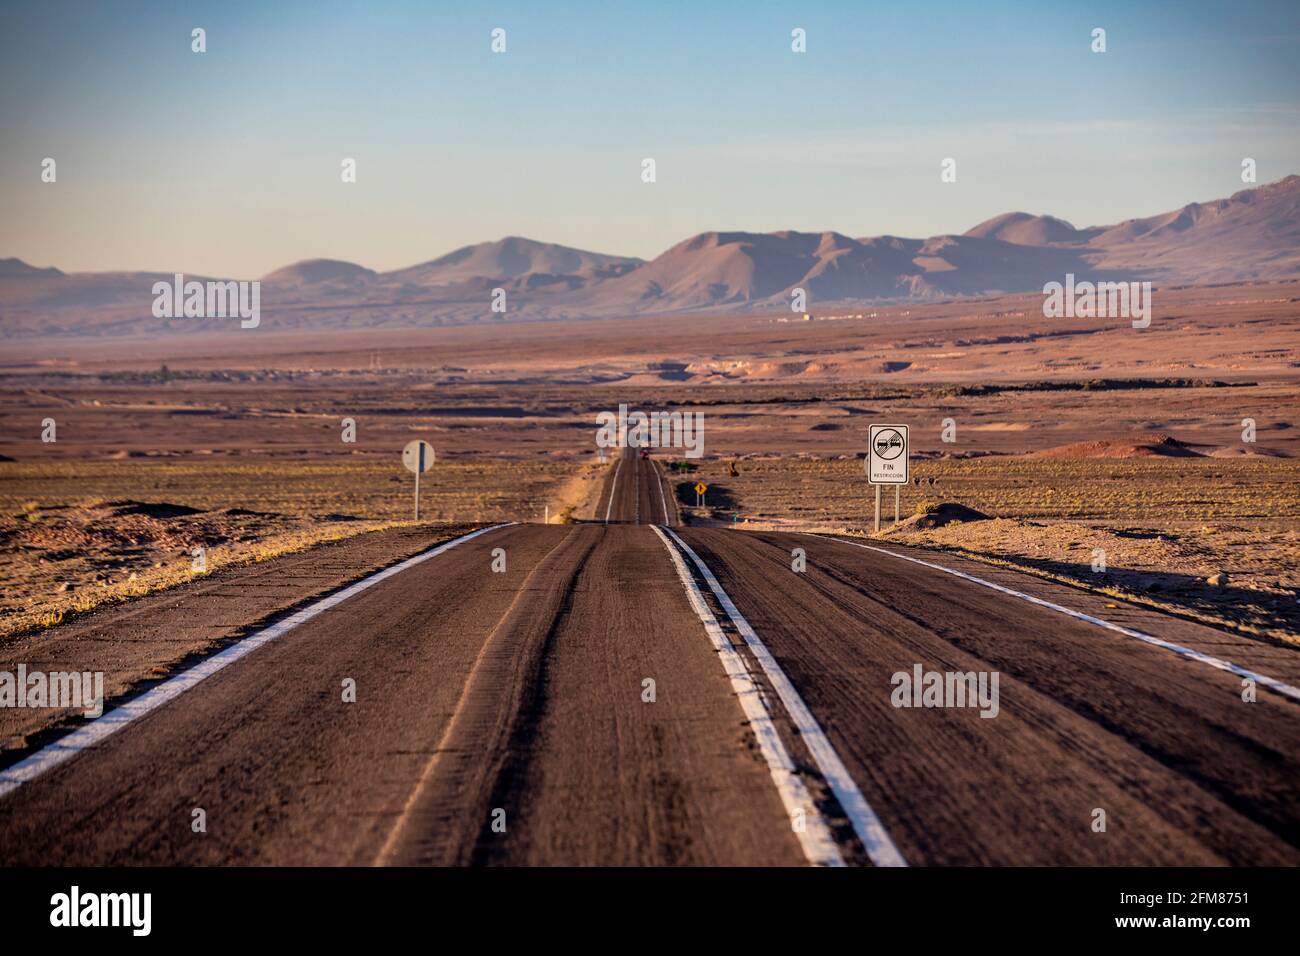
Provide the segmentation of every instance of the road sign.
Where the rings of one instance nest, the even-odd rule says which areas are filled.
[[[904,425],[871,424],[869,431],[869,448],[865,466],[870,484],[906,484],[909,480],[909,427]]]
[[[428,442],[421,440],[415,440],[408,443],[404,448],[402,454],[403,465],[409,470],[418,474],[429,470],[434,463],[434,449]]]
[[[697,494],[697,507],[704,507],[704,496],[709,486],[701,480],[693,487]]]
[[[900,486],[909,482],[909,427],[905,425],[871,424],[869,430],[869,446],[864,465],[870,484],[875,487],[875,507],[874,530],[879,533],[880,525],[881,486],[887,484],[895,486],[895,525],[898,521]]]
[[[402,454],[403,465],[415,474],[414,509],[414,519],[419,521],[419,485],[420,474],[429,470],[434,463],[435,458],[434,449],[428,442],[421,440],[415,440],[408,443],[404,448]]]

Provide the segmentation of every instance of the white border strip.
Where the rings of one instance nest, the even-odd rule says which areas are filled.
[[[728,676],[749,724],[754,733],[780,797],[792,822],[792,830],[809,862],[814,865],[841,867],[845,864],[827,823],[812,800],[789,755],[762,700],[759,690],[743,660],[727,638],[679,554],[659,527],[653,528],[668,551],[691,604],[702,622]],[[804,823],[802,831],[793,825],[797,812],[802,812]]]
[[[255,633],[105,714],[87,725],[60,738],[0,773],[0,799],[27,783],[69,760],[82,751],[97,744],[136,720],[164,705],[219,671],[300,625],[378,583],[479,536],[516,523],[508,522],[472,532],[405,560],[315,602],[284,619]]]
[[[639,476],[640,472],[639,463],[639,459],[634,459],[632,470],[634,479],[634,524],[640,524],[639,505]],[[651,513],[650,517],[652,522],[653,516]]]
[[[669,525],[672,523],[667,511],[665,494],[662,475],[655,462],[651,461],[650,465],[654,476],[656,480],[655,482],[658,489],[661,502],[661,509],[663,512],[665,525]]]
[[[866,800],[815,718],[773,656],[700,558],[675,532],[668,530],[669,534],[693,561],[720,604],[731,619],[781,700],[823,775],[849,819],[871,860],[877,866],[907,866],[906,862],[888,834],[883,824]]]
[[[621,452],[610,487],[610,495],[604,519],[605,524],[609,522],[613,502],[617,486],[618,477],[623,461],[623,457]]]
[[[666,473],[660,472],[660,480],[666,497],[674,497],[674,510],[672,516],[666,523],[671,526],[681,524],[681,519],[679,506],[672,489],[668,486],[667,481]]]
[[[1300,701],[1300,689],[1275,679],[1233,664],[1227,661],[1145,633],[1127,628],[1067,607],[982,579],[970,574],[886,549],[828,536],[812,535],[848,545],[873,551],[940,571],[988,588],[1099,626],[1173,652],[1184,657],[1251,680],[1277,693]]]

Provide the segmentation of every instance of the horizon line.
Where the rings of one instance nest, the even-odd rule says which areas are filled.
[[[692,234],[672,244],[650,259],[607,252],[514,234],[460,245],[433,257],[389,270],[374,269],[354,260],[320,256],[297,259],[261,273],[255,281],[259,281],[278,271],[307,263],[329,262],[355,266],[380,277],[430,264],[464,250],[515,240],[556,247],[567,251],[648,264],[679,245],[705,235],[730,233],[755,236],[772,236],[784,233],[815,236],[836,235],[858,242],[874,239],[896,239],[916,241],[966,236],[975,228],[1006,216],[1025,215],[1037,219],[1052,219],[1063,223],[1078,232],[1109,228],[1141,219],[1152,218],[1163,213],[1133,217],[1113,223],[1080,227],[1051,213],[1031,213],[1018,209],[1001,213],[985,219],[961,232],[942,232],[922,237],[911,237],[888,232],[867,236],[858,236],[834,229],[808,230],[781,228],[761,232],[742,229],[707,229]],[[233,277],[181,270],[129,268],[66,271],[55,265],[39,266],[17,255],[3,256],[0,261],[13,261],[34,269],[53,269],[63,276],[124,274],[181,275],[229,279]],[[1300,179],[1300,173],[1291,173],[1271,182],[1249,184],[1225,197],[1208,200],[1193,200],[1176,208],[1181,209],[1210,202],[1226,201],[1239,194],[1280,185],[1292,179]]]

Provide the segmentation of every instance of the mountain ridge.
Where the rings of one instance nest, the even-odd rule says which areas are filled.
[[[1025,292],[1070,273],[1082,278],[1191,284],[1300,277],[1300,176],[1293,175],[1219,199],[1109,225],[1079,227],[1053,216],[1010,211],[964,231],[918,239],[893,236],[852,237],[840,232],[709,230],[685,238],[650,260],[599,253],[515,236],[469,245],[409,267],[381,272],[344,260],[317,258],[290,263],[263,276],[262,309],[274,324],[305,328],[364,324],[433,325],[479,321],[788,308],[793,289],[802,288],[812,309],[832,303],[869,304]],[[148,323],[152,282],[171,279],[174,272],[67,273],[11,258],[0,260],[0,335],[96,334],[96,327],[142,331],[152,328],[171,331],[210,326],[211,319]],[[490,309],[498,288],[505,292],[506,315]]]

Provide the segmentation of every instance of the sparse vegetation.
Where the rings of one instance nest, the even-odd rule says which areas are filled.
[[[103,461],[0,464],[0,513],[13,516],[0,519],[0,634],[53,626],[100,607],[173,586],[233,564],[262,562],[321,543],[410,522],[413,487],[409,474],[377,463],[244,462],[227,460],[216,462]],[[554,463],[449,462],[426,474],[421,486],[422,518],[437,523],[486,523],[534,513],[572,475],[573,467]],[[195,570],[192,549],[204,548],[205,570]]]
[[[962,460],[922,460],[912,462],[914,476],[939,478],[937,488],[924,488],[928,498],[942,488],[942,500],[963,504],[991,515],[1026,519],[1124,523],[1154,521],[1198,528],[1222,521],[1256,520],[1292,524],[1300,517],[1300,459],[1028,459],[997,456]],[[827,459],[755,458],[742,461],[741,476],[729,478],[725,461],[706,461],[699,476],[709,484],[725,480],[747,516],[805,521],[852,523],[864,520],[872,505],[860,459]],[[913,507],[921,489],[908,485],[901,490],[905,507]]]
[[[1300,643],[1300,460],[1256,458],[1034,459],[994,457],[965,460],[914,461],[914,475],[942,479],[927,495],[942,489],[942,502],[960,504],[990,515],[992,520],[950,522],[941,527],[910,529],[900,540],[1004,564],[1161,607],[1247,633]],[[868,532],[872,505],[860,460],[749,459],[737,478],[726,477],[726,462],[709,460],[701,470],[705,482],[725,480],[749,526]],[[903,488],[904,513],[930,514],[941,502],[920,497],[919,486]],[[1106,553],[1107,572],[1091,571],[1098,548]],[[886,498],[881,515],[886,530],[892,517],[892,501]],[[1224,585],[1207,583],[1222,573]]]

